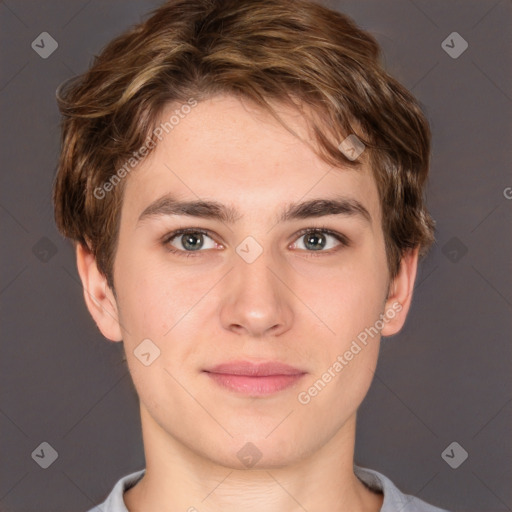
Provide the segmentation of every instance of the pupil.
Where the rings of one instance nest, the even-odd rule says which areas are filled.
[[[306,246],[313,243],[313,247],[309,247],[307,248],[312,248],[313,250],[317,250],[323,248],[325,245],[325,237],[322,235],[315,234],[311,234],[307,236]],[[319,242],[321,243],[318,245],[314,245]]]
[[[198,235],[190,234],[185,234],[184,237],[183,242],[183,246],[187,249],[193,250],[197,250],[202,244],[202,234],[196,234]]]

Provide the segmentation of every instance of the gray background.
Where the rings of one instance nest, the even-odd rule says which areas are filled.
[[[333,1],[330,5],[352,16],[363,27],[374,34],[383,47],[385,67],[416,94],[423,106],[433,129],[433,157],[427,204],[437,222],[437,243],[420,268],[411,313],[401,334],[383,340],[378,369],[372,387],[360,410],[355,463],[382,471],[403,491],[454,511],[512,511],[511,374],[511,216],[512,202],[504,194],[512,184],[511,1],[406,1]],[[144,467],[137,399],[122,357],[122,346],[103,339],[85,308],[71,245],[55,231],[50,194],[59,148],[59,120],[54,89],[66,79],[85,70],[92,59],[108,41],[161,2],[154,0],[62,1],[6,0],[0,2],[1,65],[0,70],[1,151],[0,196],[1,244],[0,288],[2,348],[0,362],[0,420],[1,438],[0,511],[55,512],[86,509],[103,500],[119,477]],[[58,50],[43,60],[30,45],[45,30],[58,42]],[[455,60],[440,45],[455,30],[470,44],[467,50]],[[453,470],[440,455],[454,440],[468,452],[468,459]],[[30,455],[45,441],[58,452],[58,459],[45,470]]]

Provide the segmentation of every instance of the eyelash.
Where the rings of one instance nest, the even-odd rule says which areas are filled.
[[[200,250],[196,251],[185,251],[173,248],[169,243],[175,238],[181,235],[188,234],[200,234],[208,236],[213,239],[211,232],[198,228],[186,228],[176,230],[164,236],[162,243],[167,251],[182,257],[196,257],[205,251]],[[295,241],[306,235],[321,233],[329,235],[335,238],[341,245],[341,247],[349,247],[351,244],[350,240],[344,235],[335,231],[333,231],[325,227],[321,226],[320,227],[310,228],[306,228],[300,231],[296,236]],[[318,257],[324,254],[330,255],[336,253],[339,249],[331,250],[327,251],[304,251],[307,253],[307,257]]]

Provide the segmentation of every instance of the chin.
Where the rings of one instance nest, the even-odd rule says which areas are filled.
[[[209,444],[223,449],[212,452],[200,454],[215,463],[234,470],[245,470],[249,469],[264,470],[276,469],[292,465],[298,462],[307,455],[308,451],[314,451],[314,446],[309,447],[299,440],[294,441],[294,437],[284,430],[278,435],[276,431],[268,436],[268,431],[263,432],[255,432],[251,435],[235,436],[223,442]]]

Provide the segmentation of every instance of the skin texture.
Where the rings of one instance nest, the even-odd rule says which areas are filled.
[[[128,366],[139,397],[147,475],[123,496],[130,511],[154,510],[253,511],[331,510],[356,512],[381,510],[382,495],[370,492],[353,474],[356,413],[370,386],[378,357],[380,336],[369,337],[368,344],[305,405],[297,399],[299,393],[311,387],[350,347],[353,340],[399,302],[401,309],[386,322],[380,334],[390,337],[402,328],[409,308],[417,268],[418,250],[405,253],[398,278],[389,282],[377,187],[369,169],[334,169],[320,159],[311,149],[264,112],[231,96],[221,96],[199,103],[127,178],[114,269],[115,296],[98,270],[94,258],[84,247],[77,246],[77,262],[87,305],[102,334],[111,341],[124,341]],[[244,396],[219,386],[202,370],[231,360],[277,361],[292,365],[306,373],[297,384],[267,397]],[[138,218],[149,204],[169,193],[181,200],[214,200],[239,210],[240,219],[231,224],[212,219],[177,216],[151,216],[138,223]],[[287,203],[342,195],[359,200],[371,214],[371,224],[359,216],[333,215],[277,223],[278,214]],[[166,244],[185,254],[182,236],[165,243],[164,236],[181,227],[208,230],[201,249],[188,258],[166,250]],[[326,248],[312,251],[300,229],[324,227],[347,236],[351,245],[344,246],[330,235],[324,233]],[[160,356],[146,367],[134,355],[135,348],[147,337],[160,349]],[[235,250],[250,235],[264,251],[253,263],[247,263]],[[282,106],[279,112],[285,122],[304,138],[310,138],[304,118]],[[248,441],[257,447],[262,457],[254,467],[246,467],[236,454]],[[175,105],[161,114],[167,120]]]

